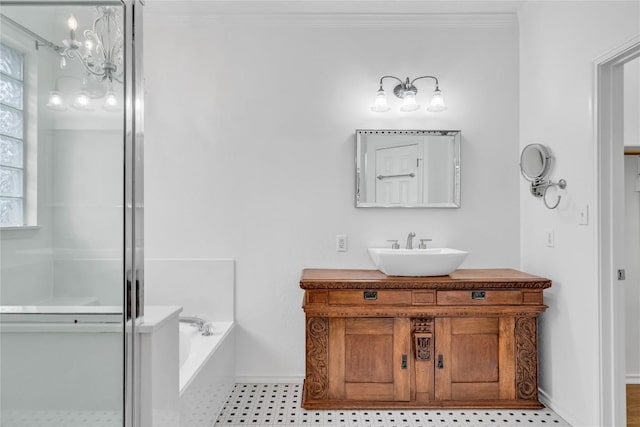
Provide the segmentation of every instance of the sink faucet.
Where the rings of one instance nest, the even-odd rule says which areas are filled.
[[[414,232],[410,232],[407,237],[406,248],[407,249],[413,249],[413,239],[416,235],[416,233]]]
[[[179,317],[179,322],[184,323],[190,324],[195,327],[201,332],[203,336],[209,336],[213,335],[212,327],[208,322],[196,316],[190,317],[187,316],[183,317]]]

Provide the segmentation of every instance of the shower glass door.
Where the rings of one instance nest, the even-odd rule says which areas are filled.
[[[138,425],[131,413],[135,322],[128,321],[127,313],[135,317],[136,282],[133,200],[133,168],[135,132],[132,128],[132,63],[131,19],[133,2],[3,2],[0,44],[0,423],[2,427],[56,426],[75,427]]]

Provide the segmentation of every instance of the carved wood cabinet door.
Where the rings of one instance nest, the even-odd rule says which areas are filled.
[[[466,318],[444,317],[435,319],[435,400],[465,400],[469,401],[507,399],[515,399],[515,348],[514,337],[515,319],[511,317],[475,317]]]
[[[411,324],[409,318],[329,318],[329,354],[328,361],[329,383],[329,400],[378,401],[409,401],[411,397],[411,371],[412,367],[411,346]]]

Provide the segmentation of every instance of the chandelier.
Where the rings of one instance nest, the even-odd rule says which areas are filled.
[[[78,27],[78,22],[72,14],[66,22],[70,32],[70,38],[63,40],[64,47],[60,53],[62,56],[60,64],[61,68],[66,68],[66,59],[79,60],[86,72],[100,81],[107,80],[111,83],[115,81],[122,83],[124,56],[123,32],[120,25],[121,17],[117,8],[108,6],[96,6],[97,14],[91,29],[84,30],[83,34],[84,40],[80,41],[76,37],[76,31]]]

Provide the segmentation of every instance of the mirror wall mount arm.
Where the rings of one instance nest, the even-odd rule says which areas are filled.
[[[554,204],[550,205],[547,200],[547,193],[550,187],[557,187],[561,189],[566,189],[567,184],[565,179],[560,179],[557,183],[550,180],[545,181],[543,180],[537,180],[531,183],[530,192],[536,197],[541,197],[545,206],[549,209],[553,209],[557,208],[562,198],[559,194]]]

